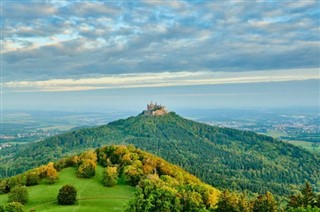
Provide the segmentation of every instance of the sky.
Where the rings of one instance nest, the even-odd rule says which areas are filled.
[[[148,102],[152,101],[161,103],[172,109],[187,108],[222,108],[287,107],[320,106],[320,1],[135,1],[3,1],[1,3],[1,109],[108,110],[125,110],[129,108],[138,108],[142,110]]]

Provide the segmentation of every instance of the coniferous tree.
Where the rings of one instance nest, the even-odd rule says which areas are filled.
[[[315,195],[314,194],[310,183],[309,182],[305,182],[305,186],[303,187],[301,191],[302,197],[302,206],[307,207],[309,205],[314,205],[315,199],[314,200]]]
[[[306,181],[304,186],[300,189],[300,193],[293,195],[292,195],[289,197],[288,208],[307,208],[310,206],[311,208],[318,207],[320,206],[319,202],[320,196],[319,198],[320,195],[317,197],[313,191],[311,184],[307,181]]]
[[[318,194],[318,195],[315,202],[315,206],[319,208],[320,208],[320,194]]]
[[[276,212],[277,210],[277,203],[274,199],[273,195],[269,192],[265,192],[267,193],[264,195],[259,195],[256,199],[253,204],[253,212]]]

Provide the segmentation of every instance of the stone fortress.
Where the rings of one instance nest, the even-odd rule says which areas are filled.
[[[152,115],[156,116],[159,115],[164,115],[168,113],[168,112],[165,107],[166,106],[158,105],[157,103],[153,104],[152,102],[149,104],[147,104],[147,110],[144,111],[144,114],[147,115]]]

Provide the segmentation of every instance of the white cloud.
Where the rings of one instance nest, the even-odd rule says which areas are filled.
[[[286,69],[311,68],[319,67],[319,52],[320,46],[316,2],[301,2],[297,4],[292,4],[272,2],[222,2],[158,1],[146,0],[138,3],[103,1],[85,2],[79,1],[69,2],[51,1],[41,2],[35,1],[7,3],[3,5],[5,13],[0,16],[4,19],[3,28],[3,35],[2,62],[4,69],[3,82],[16,81],[63,79],[70,78],[75,79],[118,74],[153,72],[161,74],[166,71],[175,72],[182,70],[189,72],[196,70],[217,71],[244,71]]]
[[[66,79],[55,79],[40,81],[12,81],[3,83],[2,85],[5,91],[21,92],[44,91],[48,92],[55,91],[75,91],[84,90],[105,89],[128,88],[158,87],[179,86],[201,85],[222,84],[250,83],[277,82],[299,80],[320,79],[320,74],[319,69],[292,69],[290,70],[258,71],[242,72],[209,72],[205,71],[195,72],[169,72],[157,73],[123,74],[108,75],[97,78],[90,78],[74,79],[70,78]]]

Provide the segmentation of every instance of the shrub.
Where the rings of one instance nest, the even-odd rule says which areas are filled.
[[[78,168],[77,172],[77,176],[83,178],[89,178],[94,176],[95,174],[96,165],[94,161],[90,159],[85,159]]]
[[[4,211],[7,212],[24,212],[23,205],[21,203],[17,202],[12,202],[10,203],[9,203],[5,206]]]
[[[137,185],[143,175],[143,171],[139,168],[135,166],[131,165],[124,167],[124,169],[123,173],[125,181],[129,183],[129,184],[133,186]]]
[[[111,187],[117,184],[118,176],[117,167],[107,167],[104,171],[103,184],[106,186]]]
[[[8,185],[9,191],[16,186],[20,185],[19,184],[18,181],[16,177],[12,177],[8,179]]]
[[[51,161],[47,166],[47,168],[46,175],[48,180],[47,182],[48,184],[52,184],[56,182],[58,178],[58,173],[56,169],[55,170],[54,165]]]
[[[33,171],[29,172],[28,172],[26,176],[26,185],[29,186],[38,185],[39,183],[40,178],[37,172]]]
[[[8,196],[9,202],[18,202],[22,204],[24,204],[28,202],[28,200],[29,196],[28,191],[26,186],[15,186],[10,192]]]
[[[1,180],[0,183],[0,194],[4,194],[9,192],[10,190],[10,188],[8,184],[8,180]]]
[[[58,204],[63,205],[71,205],[75,204],[77,195],[77,191],[75,187],[71,185],[64,185],[59,191],[57,198],[58,200]]]

